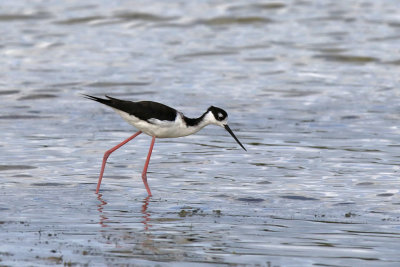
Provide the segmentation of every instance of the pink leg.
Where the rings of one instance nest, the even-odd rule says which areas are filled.
[[[149,187],[147,181],[147,171],[150,159],[154,145],[155,141],[155,137],[153,136],[151,144],[149,150],[147,158],[142,174],[142,179],[147,191],[149,196],[151,196],[152,195]]]
[[[106,163],[107,159],[112,152],[113,152],[130,141],[137,136],[143,132],[139,131],[121,143],[107,151],[105,153],[103,157],[103,160],[100,174],[96,190],[96,194],[99,192],[100,186],[102,179]]]

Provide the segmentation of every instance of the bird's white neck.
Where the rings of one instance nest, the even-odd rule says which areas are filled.
[[[207,112],[198,118],[193,119],[185,117],[182,113],[181,115],[182,123],[184,124],[185,128],[183,132],[184,132],[184,136],[193,134],[199,131],[206,126],[214,123],[215,119],[211,112]]]

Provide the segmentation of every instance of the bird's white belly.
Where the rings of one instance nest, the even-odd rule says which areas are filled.
[[[115,109],[114,109],[120,116],[130,124],[137,128],[137,129],[150,136],[154,136],[158,138],[170,138],[186,136],[192,134],[196,132],[201,129],[195,129],[192,127],[187,127],[179,113],[174,121],[163,121],[156,119],[150,119],[151,123],[147,122],[125,112]]]

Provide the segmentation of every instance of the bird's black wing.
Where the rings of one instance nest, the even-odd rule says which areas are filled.
[[[177,115],[177,111],[170,107],[160,103],[149,101],[143,101],[135,102],[117,99],[106,95],[108,99],[104,99],[84,94],[86,98],[96,101],[111,107],[115,109],[120,110],[136,117],[142,120],[148,121],[151,119],[165,120],[170,121],[174,121]]]

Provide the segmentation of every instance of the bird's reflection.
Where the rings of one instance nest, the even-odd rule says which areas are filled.
[[[150,196],[145,197],[142,201],[140,213],[139,212],[127,213],[124,215],[130,218],[135,217],[139,220],[143,230],[133,228],[139,224],[126,225],[126,223],[123,228],[118,222],[120,221],[114,221],[115,218],[124,218],[119,216],[113,217],[113,213],[103,209],[107,203],[102,197],[102,194],[98,193],[97,198],[99,202],[97,205],[97,210],[99,213],[99,225],[105,228],[101,231],[107,244],[114,244],[116,248],[129,248],[131,244],[137,244],[136,249],[141,250],[147,254],[150,253],[158,253],[158,249],[154,243],[154,239],[150,230],[153,225],[151,223],[151,214],[148,210],[150,203]],[[113,226],[117,223],[117,227]]]
[[[149,223],[151,219],[151,215],[148,211],[148,208],[150,201],[151,196],[147,196],[144,200],[143,198],[141,211],[143,220],[140,222],[142,222],[144,226],[144,230],[147,231],[151,225]],[[102,194],[98,193],[97,196],[98,201],[99,199],[99,204],[97,205],[97,209],[99,212],[99,224],[103,227],[107,227],[110,226],[105,223],[109,220],[109,216],[108,218],[103,211],[105,205],[107,205],[107,202],[102,198]]]
[[[103,212],[104,206],[108,204],[107,203],[106,201],[102,199],[102,194],[98,193],[97,194],[97,199],[101,202],[96,206],[98,207],[99,215],[100,218],[99,223],[101,226],[102,227],[108,227],[108,224],[107,226],[106,222],[108,219],[108,218]]]
[[[143,219],[142,223],[144,224],[144,230],[147,231],[151,225],[149,224],[150,220],[150,213],[147,211],[149,203],[150,197],[151,196],[147,196],[143,201],[143,203],[141,211],[143,215],[142,217]]]

